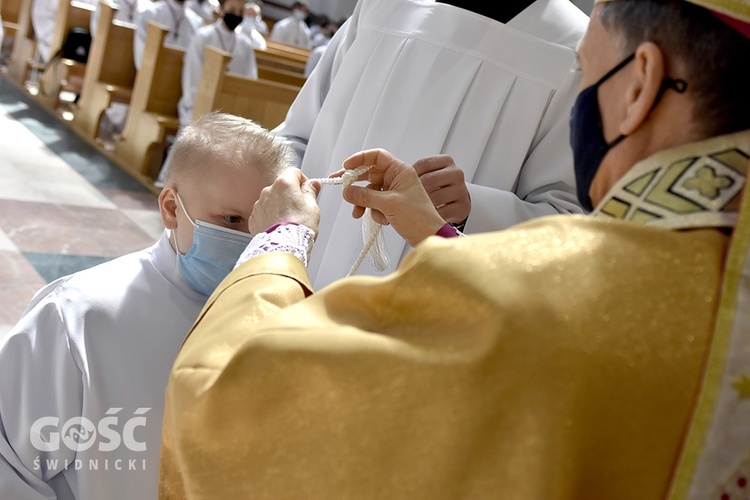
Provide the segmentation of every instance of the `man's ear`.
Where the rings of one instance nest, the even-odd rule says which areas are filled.
[[[620,133],[627,136],[635,132],[648,118],[654,108],[656,101],[659,97],[660,90],[666,71],[666,64],[664,56],[660,48],[654,42],[643,42],[636,50],[631,72],[632,79],[626,93],[627,104],[626,115],[619,128]]]
[[[177,216],[176,212],[178,207],[177,202],[176,191],[171,187],[164,187],[160,193],[158,199],[159,207],[162,221],[165,228],[173,230],[177,228]]]

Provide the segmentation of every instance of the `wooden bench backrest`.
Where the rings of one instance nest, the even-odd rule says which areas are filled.
[[[15,36],[17,41],[20,38],[24,38],[32,40],[34,39],[34,33],[31,21],[31,12],[32,0],[20,0],[20,3],[18,17],[18,30]],[[5,0],[4,3],[9,3],[11,0]],[[7,7],[3,6],[3,10]]]
[[[140,69],[136,76],[131,103],[132,111],[146,111],[171,116],[177,116],[177,104],[181,95],[181,79],[183,59],[185,51],[178,48],[164,46],[163,41],[168,32],[166,28],[155,23],[149,21],[145,46]]]
[[[295,86],[300,87],[305,83],[306,79],[304,76],[299,73],[264,65],[258,64],[257,68],[258,70],[258,78],[264,80],[268,80]]]
[[[296,62],[300,63],[305,64],[309,57],[309,53],[303,55],[303,54],[288,51],[288,50],[280,48],[276,48],[270,45],[263,51],[268,54],[287,61]]]
[[[136,76],[133,47],[135,32],[134,26],[129,24],[114,20],[114,16],[117,9],[106,0],[102,0],[100,6],[100,14],[97,25],[96,36],[93,40],[87,65],[85,86],[90,81],[100,82],[132,89]]]
[[[291,60],[287,58],[280,57],[275,53],[271,51],[258,49],[256,47],[255,52],[256,62],[259,66],[261,65],[300,74],[301,75],[304,73],[305,65],[307,63],[296,60]]]
[[[31,12],[32,0],[5,0],[5,3],[15,2],[19,2],[18,24],[14,36],[13,46],[8,65],[8,74],[11,79],[21,86],[26,81],[29,62],[33,57],[36,50],[36,43],[34,39],[34,33],[31,21]]]
[[[62,46],[70,29],[74,27],[84,28],[88,30],[90,26],[91,17],[95,8],[93,5],[75,0],[61,0],[58,8],[53,35],[50,44],[50,56],[56,53]]]
[[[267,39],[267,47],[274,50],[284,52],[295,55],[301,58],[306,59],[310,56],[311,50],[298,46],[288,44],[273,40]]]
[[[268,129],[272,129],[283,121],[291,104],[299,93],[299,87],[265,80],[257,80],[227,73],[226,69],[231,58],[230,54],[207,46],[204,66],[194,107],[194,117],[199,117],[214,110],[218,110],[251,119]]]
[[[3,0],[0,9],[0,14],[4,25],[18,25],[20,20],[20,16],[22,4],[21,0]]]

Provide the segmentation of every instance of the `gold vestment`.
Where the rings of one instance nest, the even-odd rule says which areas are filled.
[[[357,277],[344,279],[312,295],[302,263],[289,253],[270,253],[253,259],[234,270],[211,296],[175,362],[167,393],[160,482],[160,498],[428,499],[485,498],[557,500],[665,498],[669,493],[693,418],[712,339],[731,227],[735,222],[750,150],[750,133],[743,132],[664,152],[638,165],[607,195],[594,216],[554,216],[535,220],[504,231],[452,239],[430,238],[409,255],[397,272],[385,278]]]

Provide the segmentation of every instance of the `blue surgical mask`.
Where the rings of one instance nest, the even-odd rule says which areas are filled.
[[[293,13],[294,17],[299,21],[303,21],[307,18],[307,14],[305,11],[299,10],[294,10]]]
[[[581,91],[576,100],[570,114],[570,141],[573,152],[575,173],[578,199],[584,209],[593,210],[592,202],[589,193],[594,177],[603,159],[609,151],[628,136],[622,134],[611,142],[607,142],[604,136],[603,127],[598,98],[598,88],[607,80],[617,73],[634,59],[636,54],[632,54],[612,69],[594,84]],[[688,86],[684,81],[665,78],[658,94],[652,106],[651,111],[655,108],[665,91],[670,88],[682,94]]]
[[[194,289],[203,294],[209,296],[234,267],[239,257],[252,239],[250,234],[215,225],[210,223],[198,220],[194,221],[190,218],[178,193],[177,199],[186,216],[194,227],[192,245],[184,255],[180,252],[175,235],[175,244],[177,251],[177,263],[179,276]]]
[[[243,27],[243,28],[252,29],[256,29],[257,24],[256,21],[256,17],[252,16],[244,16],[242,23]]]

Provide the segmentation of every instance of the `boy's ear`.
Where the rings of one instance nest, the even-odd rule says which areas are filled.
[[[659,96],[660,90],[666,71],[666,61],[660,48],[654,42],[644,42],[637,48],[631,73],[633,77],[627,91],[627,108],[626,117],[620,125],[620,134],[630,135],[638,129],[649,117]]]
[[[173,230],[177,228],[177,216],[176,214],[178,206],[177,202],[176,191],[171,187],[164,187],[158,197],[159,207],[162,221],[165,228]]]

